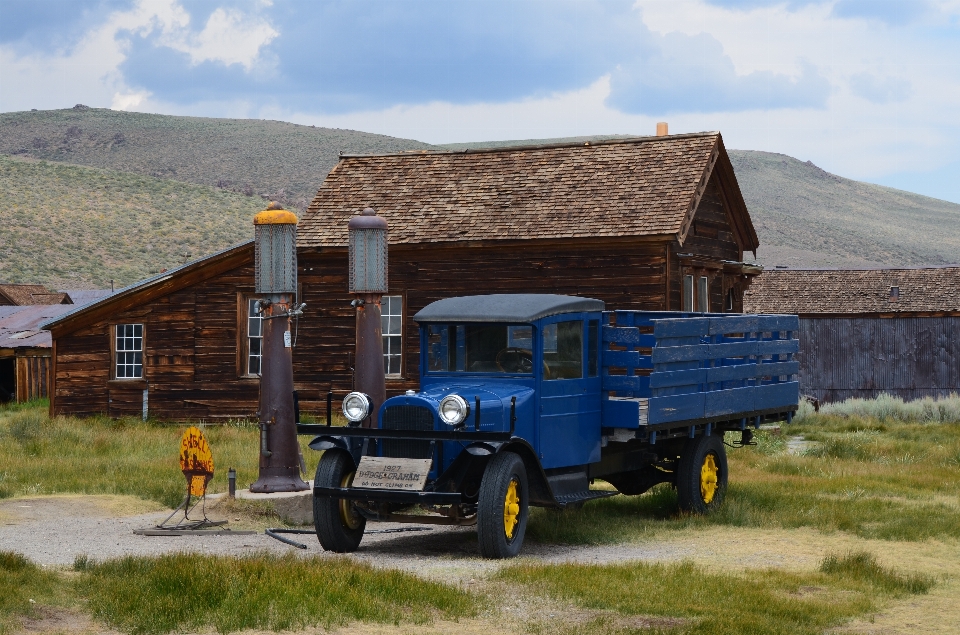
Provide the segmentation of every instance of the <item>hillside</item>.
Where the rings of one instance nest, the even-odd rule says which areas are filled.
[[[315,194],[327,173],[336,164],[338,153],[378,153],[432,147],[420,142],[349,130],[319,128],[276,121],[169,116],[78,107],[61,110],[0,113],[0,154],[27,157],[122,171],[216,187],[280,201],[293,210],[303,210]]]
[[[729,152],[743,193],[761,241],[758,260],[767,266],[779,265],[831,267],[838,266],[930,265],[960,263],[960,205],[899,190],[843,178],[827,172],[808,162],[803,162],[782,154],[734,150]]]
[[[0,277],[1,281],[41,283],[53,288],[110,288],[111,278],[120,287],[236,243],[253,237],[252,217],[266,205],[263,199],[203,186],[114,171],[49,162],[0,156],[0,203],[4,223],[0,223]]]

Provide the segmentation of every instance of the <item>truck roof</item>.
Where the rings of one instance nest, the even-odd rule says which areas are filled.
[[[447,298],[431,303],[417,313],[413,319],[419,323],[442,322],[497,322],[528,323],[544,317],[558,314],[604,310],[605,306],[604,302],[596,299],[573,296],[549,294],[492,294]]]

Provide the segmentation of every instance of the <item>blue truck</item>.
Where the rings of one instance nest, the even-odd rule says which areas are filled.
[[[315,435],[309,447],[322,452],[313,485],[314,527],[324,550],[349,553],[359,547],[367,521],[476,525],[481,556],[492,558],[516,557],[522,547],[530,506],[562,508],[613,495],[638,495],[663,482],[675,486],[681,510],[706,514],[723,502],[728,480],[725,434],[733,447],[751,444],[754,430],[766,421],[790,421],[798,403],[798,316],[629,311],[607,311],[602,301],[580,297],[543,294],[501,294],[447,298],[430,304],[413,317],[420,327],[420,389],[373,404],[365,394],[352,392],[341,401],[348,426],[330,426],[329,405],[327,424],[299,424],[298,433]],[[613,487],[590,488],[597,478]]]

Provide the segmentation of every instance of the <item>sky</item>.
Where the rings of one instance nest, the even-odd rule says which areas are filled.
[[[904,189],[960,203],[960,0],[71,0],[0,0],[0,112],[87,106],[166,114],[270,119],[372,132],[436,143],[612,134],[653,135],[657,121],[668,121],[671,133],[720,130],[727,148],[782,152],[843,176]]]

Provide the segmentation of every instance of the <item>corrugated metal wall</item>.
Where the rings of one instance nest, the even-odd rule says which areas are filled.
[[[928,396],[946,396],[952,392],[960,393],[960,317],[909,317],[887,318],[852,317],[848,318],[800,318],[800,385],[802,394],[813,396],[823,402],[834,402],[853,397],[872,398],[883,392],[910,400]]]

